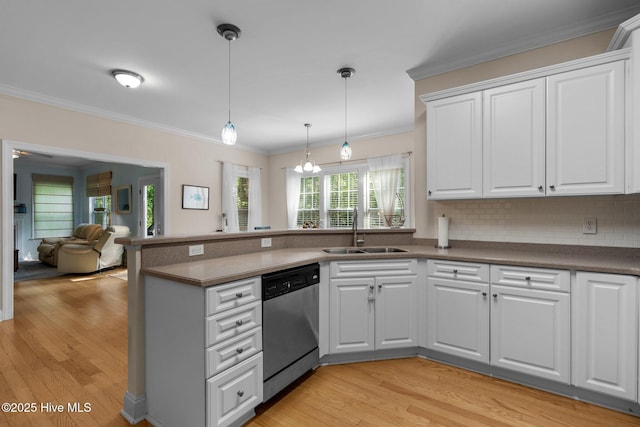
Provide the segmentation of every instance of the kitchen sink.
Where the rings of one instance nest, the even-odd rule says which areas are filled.
[[[340,248],[327,248],[322,250],[326,253],[333,254],[358,254],[367,253],[361,248],[350,248],[342,247]]]
[[[391,247],[364,247],[366,248],[361,248],[367,253],[392,253],[405,252],[409,252],[406,250],[401,248]]]
[[[360,248],[350,247],[340,247],[336,248],[327,248],[322,250],[326,253],[333,254],[370,254],[389,253],[408,252],[407,250],[399,248],[393,247],[364,247]]]

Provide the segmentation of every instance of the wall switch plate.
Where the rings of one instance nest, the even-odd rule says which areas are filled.
[[[204,254],[204,248],[202,244],[198,245],[190,245],[189,248],[189,256],[193,256],[202,255]]]
[[[597,218],[595,217],[584,217],[583,222],[582,229],[582,233],[585,234],[596,234],[597,232]]]
[[[261,246],[262,248],[271,247],[272,245],[272,239],[270,238],[262,238],[261,241]]]

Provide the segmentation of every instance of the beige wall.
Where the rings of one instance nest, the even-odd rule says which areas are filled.
[[[415,111],[416,115],[415,140],[415,201],[417,237],[432,238],[437,237],[436,218],[443,213],[451,217],[450,238],[454,239],[523,242],[640,247],[640,241],[637,231],[640,227],[640,199],[636,196],[584,197],[520,199],[428,202],[424,196],[426,180],[426,107],[419,97],[424,94],[590,56],[605,52],[615,30],[608,30],[454,71],[419,80],[415,85]],[[598,235],[588,236],[581,234],[582,217],[597,215],[599,228]]]
[[[0,138],[14,141],[136,159],[142,159],[167,164],[169,176],[169,209],[171,234],[206,233],[214,231],[220,227],[221,209],[221,161],[259,167],[263,170],[263,193],[268,189],[268,159],[266,155],[183,136],[106,119],[7,96],[0,95]],[[210,210],[182,210],[181,205],[182,184],[206,186],[210,187]],[[263,200],[265,213],[268,200]]]
[[[304,148],[307,141],[301,141],[300,149],[293,152],[269,156],[269,218],[273,229],[287,229],[287,221],[285,179],[285,168],[296,166],[304,156]],[[365,163],[367,158],[399,153],[413,152],[415,139],[413,131],[385,136],[358,141],[350,142],[353,152],[351,162],[356,163],[360,160]],[[339,153],[341,140],[332,145],[326,145],[315,147],[311,141],[310,158],[321,166],[339,165]],[[415,156],[411,154],[410,161],[411,176],[413,173]],[[411,182],[412,186],[414,182],[412,178]]]

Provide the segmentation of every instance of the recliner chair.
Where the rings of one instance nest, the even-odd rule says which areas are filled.
[[[124,251],[124,245],[115,243],[114,240],[119,237],[126,237],[130,235],[129,227],[120,225],[114,225],[105,229],[97,242],[93,245],[86,245],[66,244],[59,248],[57,270],[61,272],[70,273],[90,273],[102,270],[106,268],[122,265],[122,258]]]

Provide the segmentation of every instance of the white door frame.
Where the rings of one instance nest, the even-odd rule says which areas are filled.
[[[51,146],[34,144],[8,140],[0,140],[2,147],[1,177],[2,181],[1,212],[2,247],[1,256],[1,291],[0,321],[8,320],[14,318],[13,245],[13,238],[9,238],[13,232],[14,219],[13,206],[13,150],[23,150],[58,156],[78,157],[97,161],[157,168],[161,169],[160,177],[162,185],[163,200],[169,200],[169,165],[162,162],[131,158]],[[169,233],[170,218],[166,202],[163,206],[164,232]]]

